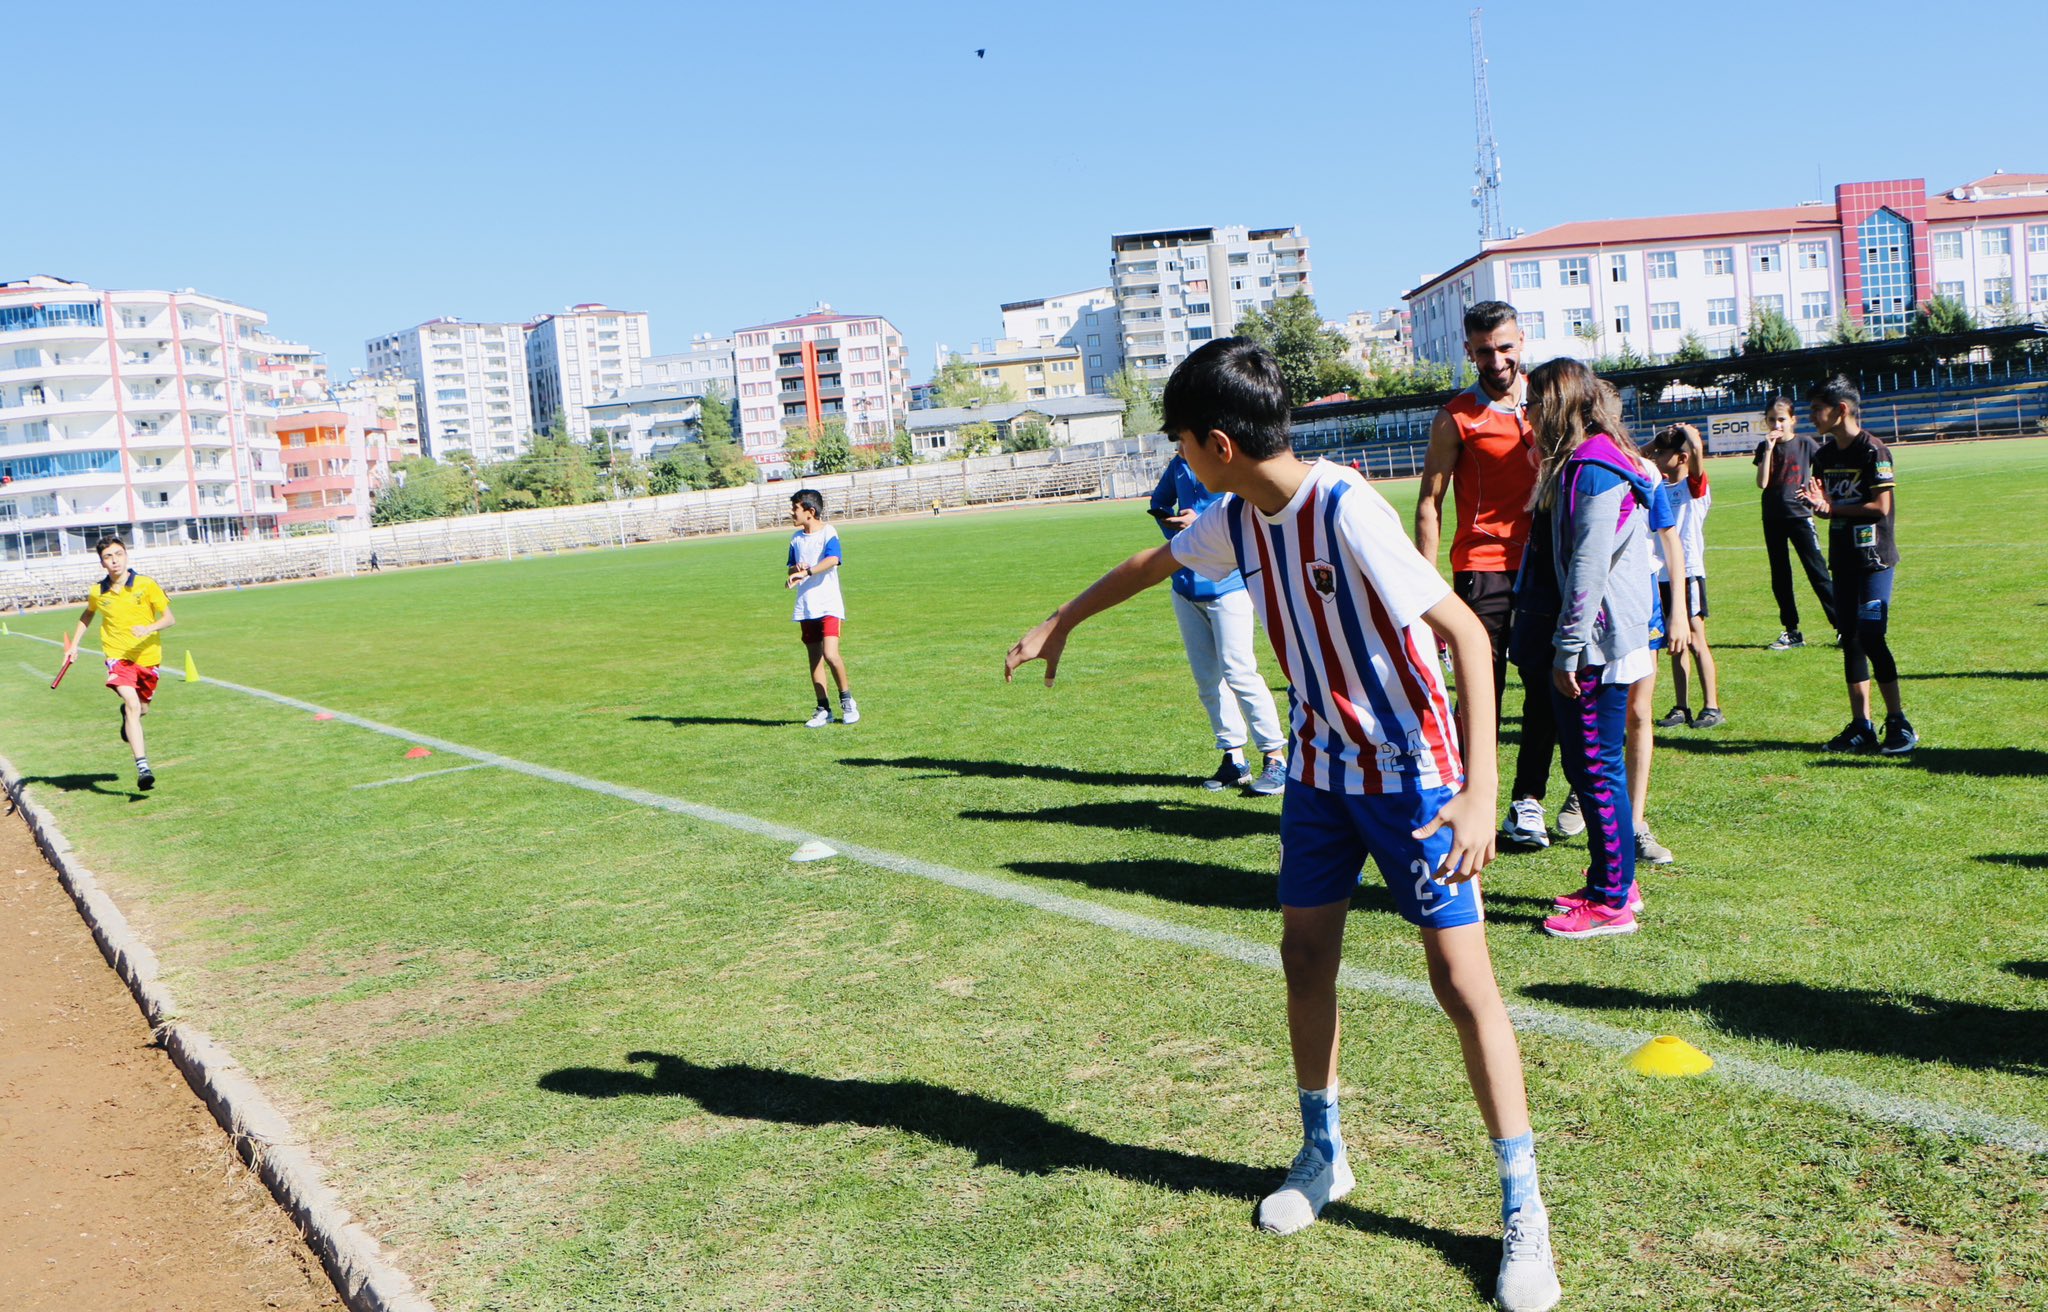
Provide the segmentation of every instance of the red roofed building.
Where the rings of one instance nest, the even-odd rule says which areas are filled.
[[[787,430],[800,427],[815,431],[832,421],[843,422],[850,445],[868,446],[888,444],[909,410],[909,379],[902,333],[884,317],[841,314],[822,304],[809,313],[791,319],[737,329],[733,337],[741,439],[745,453],[772,474],[788,472],[783,450]]]
[[[1713,352],[1735,347],[1755,314],[1768,309],[1784,314],[1809,344],[1824,341],[1845,315],[1878,336],[1904,331],[1917,307],[1940,295],[1958,300],[1982,320],[2048,319],[2048,174],[1997,174],[1930,196],[1922,179],[1842,184],[1832,200],[1776,209],[1573,222],[1494,243],[1407,293],[1417,357],[1428,361],[1463,359],[1462,311],[1479,300],[1501,299],[1516,306],[1524,327],[1528,364],[1566,354],[1588,359],[1629,349],[1651,359],[1668,356],[1692,333]]]

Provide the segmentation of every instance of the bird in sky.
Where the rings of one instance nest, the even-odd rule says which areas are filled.
[[[977,48],[976,53],[978,59],[985,59],[986,52],[986,48]]]

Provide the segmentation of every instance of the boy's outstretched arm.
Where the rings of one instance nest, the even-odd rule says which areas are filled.
[[[1171,577],[1181,566],[1169,546],[1163,545],[1139,553],[1122,562],[1027,633],[1008,651],[1005,662],[1005,679],[1008,683],[1019,666],[1042,658],[1046,663],[1045,682],[1049,687],[1053,683],[1068,634],[1082,621],[1110,608]]]
[[[1459,713],[1465,772],[1465,784],[1429,824],[1413,832],[1416,838],[1426,838],[1447,824],[1453,829],[1453,846],[1437,874],[1445,883],[1461,883],[1478,875],[1496,855],[1495,805],[1497,790],[1497,756],[1494,732],[1494,690],[1490,640],[1483,625],[1465,604],[1452,594],[1424,612],[1422,618],[1447,645],[1459,694]],[[1466,731],[1468,726],[1479,726],[1478,731]]]

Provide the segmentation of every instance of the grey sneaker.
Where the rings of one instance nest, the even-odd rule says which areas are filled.
[[[1670,850],[1657,841],[1653,834],[1646,827],[1637,829],[1635,835],[1636,843],[1637,861],[1657,865],[1667,865],[1673,863],[1675,858]]]
[[[1248,765],[1242,759],[1235,759],[1226,752],[1216,772],[1200,782],[1204,790],[1217,791],[1232,787],[1242,787],[1250,784],[1253,777]]]
[[[1562,837],[1574,837],[1583,833],[1586,826],[1578,795],[1574,791],[1569,796],[1557,816],[1557,830]]]
[[[1780,651],[1803,648],[1806,644],[1801,632],[1797,630],[1787,630],[1767,646],[1767,650]]]
[[[816,728],[829,726],[832,722],[832,715],[828,707],[820,705],[805,723],[806,728]]]
[[[861,717],[856,700],[851,697],[841,697],[841,723],[851,725],[859,722]]]
[[[1561,1300],[1561,1287],[1556,1275],[1550,1244],[1547,1214],[1539,1208],[1529,1207],[1516,1213],[1507,1227],[1496,1285],[1496,1300],[1504,1312],[1548,1312]]]
[[[1698,714],[1693,721],[1692,727],[1696,729],[1709,729],[1723,725],[1726,721],[1725,714],[1717,707],[1706,707]]]
[[[1314,1147],[1305,1144],[1298,1154],[1281,1188],[1260,1203],[1257,1213],[1257,1223],[1261,1229],[1277,1234],[1291,1234],[1313,1224],[1328,1203],[1342,1199],[1356,1184],[1346,1156],[1340,1152],[1335,1162],[1326,1161]]]
[[[1288,774],[1288,763],[1286,757],[1269,755],[1260,774],[1246,786],[1250,793],[1259,796],[1274,796],[1283,793],[1286,787]]]

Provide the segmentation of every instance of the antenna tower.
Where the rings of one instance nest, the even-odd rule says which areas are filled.
[[[1479,235],[1483,241],[1503,239],[1509,234],[1502,218],[1500,201],[1501,167],[1498,146],[1492,130],[1480,7],[1470,10],[1470,35],[1476,134],[1475,183],[1472,188],[1472,206],[1479,210]]]

